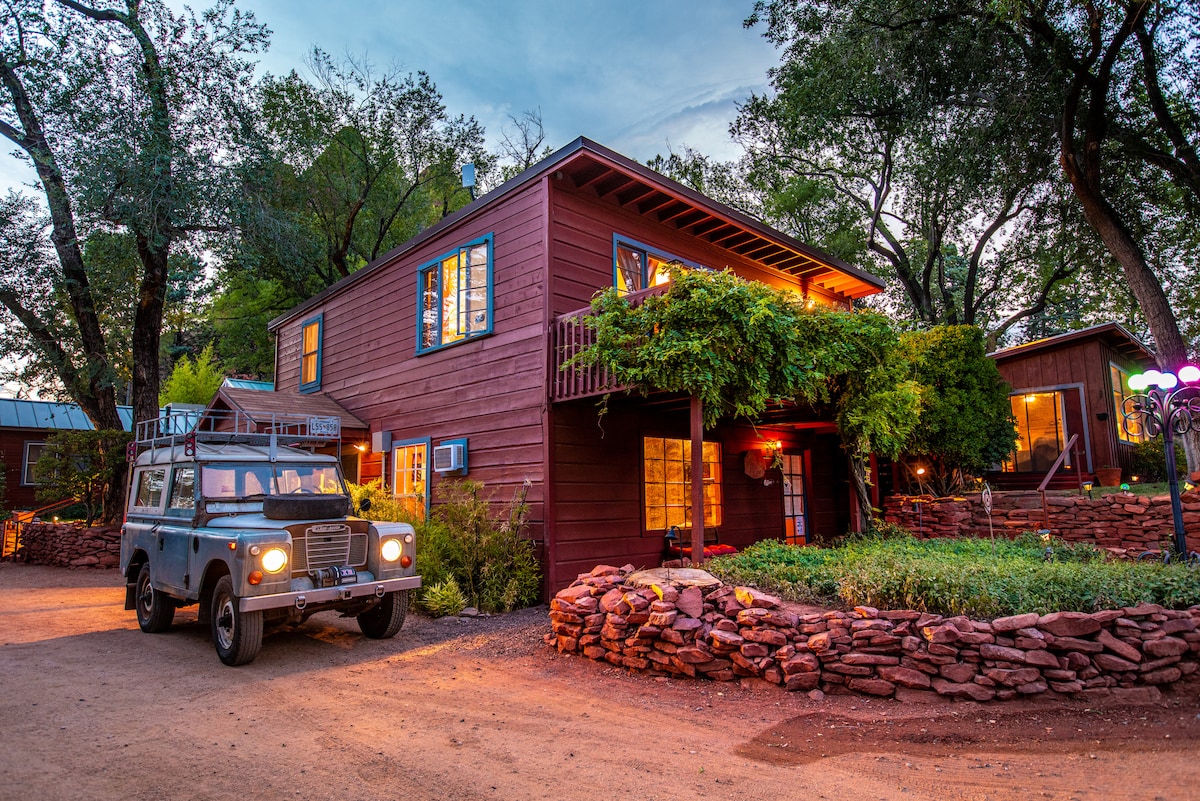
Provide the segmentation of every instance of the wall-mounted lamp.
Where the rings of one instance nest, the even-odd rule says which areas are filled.
[[[362,443],[358,443],[354,445],[355,449],[361,452],[367,452],[367,446]]]

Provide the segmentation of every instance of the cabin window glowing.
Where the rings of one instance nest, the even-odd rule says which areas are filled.
[[[428,492],[428,443],[423,441],[398,445],[393,450],[393,493],[397,501],[414,520],[424,520],[426,515]]]
[[[301,352],[300,392],[311,392],[320,388],[321,382],[322,317],[320,315],[305,322],[302,327],[301,340],[302,347]]]
[[[492,239],[490,235],[463,246],[422,267],[419,272],[419,315],[418,352],[452,344],[491,332],[492,276]]]
[[[650,531],[665,530],[671,526],[691,528],[691,440],[645,437],[644,442],[644,480],[646,529]],[[704,442],[703,447],[703,487],[705,526],[717,526],[722,524],[723,501],[721,479],[721,449],[719,443]]]

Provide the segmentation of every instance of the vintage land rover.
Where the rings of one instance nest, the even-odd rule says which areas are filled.
[[[351,515],[351,502],[336,454],[316,452],[335,448],[340,438],[339,418],[273,414],[252,418],[239,411],[223,415],[209,412],[201,416],[194,412],[175,413],[139,423],[130,451],[129,495],[121,542],[121,566],[126,582],[126,609],[134,609],[143,632],[163,632],[171,626],[176,609],[198,603],[199,622],[208,624],[218,656],[228,666],[250,663],[260,651],[265,625],[285,623],[299,624],[315,613],[332,609],[356,618],[362,633],[371,638],[392,638],[402,627],[408,607],[408,591],[421,586],[415,563],[415,534],[408,524],[372,522]]]

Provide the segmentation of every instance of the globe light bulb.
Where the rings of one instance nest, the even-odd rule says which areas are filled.
[[[1172,373],[1168,372],[1162,374],[1159,380],[1158,385],[1161,389],[1170,390],[1178,386],[1179,382],[1178,378]]]
[[[1145,374],[1135,374],[1128,379],[1128,385],[1130,389],[1135,392],[1143,392],[1149,385],[1147,380]]]
[[[1195,383],[1200,381],[1200,368],[1191,364],[1182,366],[1178,372],[1179,380],[1185,383]]]
[[[1148,370],[1143,375],[1147,386],[1158,386],[1163,374],[1157,370]]]

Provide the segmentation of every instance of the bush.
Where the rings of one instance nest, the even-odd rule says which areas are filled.
[[[1103,552],[1088,544],[1072,544],[1027,533],[1013,540],[965,538],[920,540],[890,532],[884,537],[865,536],[850,539],[838,548],[820,549],[789,546],[774,541],[758,543],[739,554],[713,560],[710,571],[727,582],[755,585],[794,600],[926,611],[937,614],[994,617],[1030,612],[1073,611],[1089,612],[1149,602],[1180,609],[1200,602],[1200,572],[1181,564],[1166,565],[1105,560]]]
[[[467,606],[467,599],[454,578],[450,577],[426,588],[422,598],[422,607],[432,615],[438,617],[457,615]]]
[[[350,495],[357,509],[365,498],[371,501],[370,509],[362,515],[373,520],[411,523],[417,532],[417,565],[423,585],[416,598],[417,606],[432,614],[440,614],[431,605],[439,602],[430,598],[434,589],[452,582],[464,599],[464,604],[455,613],[468,604],[487,612],[508,611],[537,603],[541,593],[541,573],[532,542],[524,537],[528,508],[524,498],[527,487],[522,487],[498,517],[493,517],[492,502],[482,496],[483,484],[472,481],[456,481],[439,484],[439,503],[428,520],[423,520],[391,495],[377,481],[364,485],[350,484]]]
[[[1167,482],[1167,467],[1164,451],[1164,443],[1162,437],[1156,437],[1152,439],[1133,446],[1130,466],[1132,474],[1138,475],[1141,482]],[[1177,475],[1182,479],[1188,474],[1184,449],[1179,443],[1174,443],[1176,460]]]

